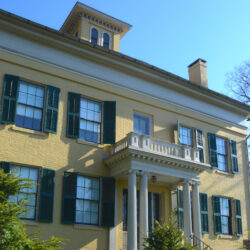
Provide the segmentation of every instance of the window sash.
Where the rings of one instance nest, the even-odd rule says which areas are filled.
[[[186,145],[192,146],[193,144],[193,136],[192,129],[184,126],[180,126],[180,143]]]
[[[133,131],[140,134],[147,135],[151,136],[152,134],[152,117],[148,115],[137,112],[134,112],[133,115]]]

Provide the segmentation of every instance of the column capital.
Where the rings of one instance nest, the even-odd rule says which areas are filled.
[[[134,169],[129,169],[127,172],[127,174],[137,174],[138,170]]]
[[[147,176],[147,177],[151,176],[151,173],[147,171],[141,170],[140,170],[137,172],[138,176]]]
[[[202,183],[200,181],[196,180],[192,180],[191,183],[191,185],[195,186],[198,185],[198,186]]]

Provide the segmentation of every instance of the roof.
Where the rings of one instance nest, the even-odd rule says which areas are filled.
[[[247,112],[249,117],[250,111],[250,106],[236,100],[225,95],[199,85],[186,79],[155,66],[145,62],[123,54],[122,53],[107,49],[97,45],[94,45],[89,42],[63,32],[48,27],[29,20],[27,19],[11,13],[0,9],[0,16],[5,16],[10,18],[15,21],[24,23],[32,26],[38,29],[46,31],[52,33],[57,36],[66,38],[73,42],[78,43],[79,46],[84,45],[94,49],[98,52],[98,51],[104,53],[108,57],[111,55],[118,58],[123,61],[128,63],[132,62],[137,65],[143,68],[147,71],[150,70],[156,74],[160,74],[171,79],[176,80],[177,83],[186,85],[206,94],[210,96],[214,97],[232,105],[235,105]]]
[[[75,26],[79,19],[79,18],[84,17],[88,19],[93,22],[95,22],[99,25],[105,26],[107,28],[111,28],[116,32],[121,34],[121,38],[127,33],[132,26],[129,24],[125,22],[108,15],[95,9],[83,4],[84,3],[77,2],[76,3],[60,29],[60,31],[66,32],[70,32]]]

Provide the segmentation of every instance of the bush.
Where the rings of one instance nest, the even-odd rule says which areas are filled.
[[[11,195],[15,195],[26,187],[27,188],[31,187],[31,182],[27,179],[23,179],[15,177],[11,174],[6,174],[0,167],[0,233],[0,249],[11,250],[17,250],[21,249],[30,250],[53,250],[63,245],[63,240],[52,236],[49,240],[39,241],[38,232],[27,235],[26,230],[25,224],[20,220],[19,216],[28,210],[25,208],[26,200],[22,200],[18,203],[11,202],[7,199]]]
[[[172,219],[175,217],[172,214],[167,224],[156,221],[155,222],[155,226],[152,231],[153,232],[150,232],[148,237],[145,238],[144,244],[145,250],[191,250],[198,249],[185,242],[181,232],[178,227],[177,224],[176,220]]]

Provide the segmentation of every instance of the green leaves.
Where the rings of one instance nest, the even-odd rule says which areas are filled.
[[[0,226],[0,249],[11,250],[17,250],[21,249],[30,250],[53,250],[58,247],[62,246],[62,239],[52,237],[48,240],[39,241],[38,232],[36,232],[31,235],[27,235],[25,225],[18,217],[26,211],[25,205],[26,201],[24,200],[17,203],[11,202],[7,199],[11,195],[15,195],[24,188],[29,188],[32,186],[31,182],[27,179],[19,179],[13,175],[8,173],[4,173],[3,169],[0,168]]]
[[[192,250],[197,249],[188,244],[183,242],[182,232],[179,230],[177,222],[174,218],[174,215],[171,215],[170,220],[169,218],[168,224],[155,221],[155,226],[152,231],[146,239],[145,237],[145,242],[144,244],[145,250]]]

